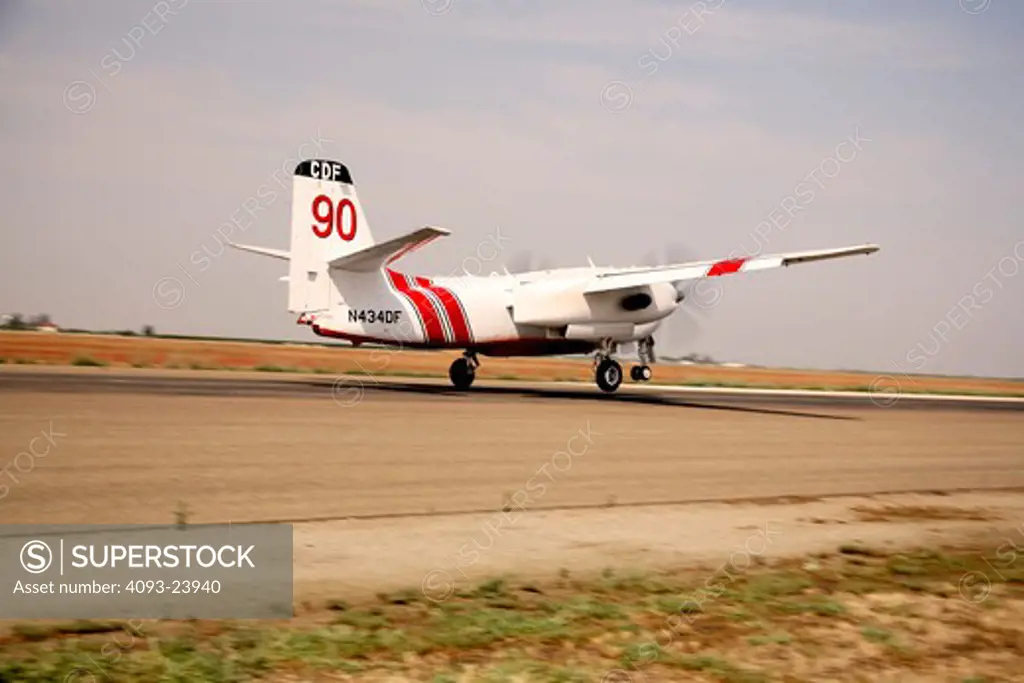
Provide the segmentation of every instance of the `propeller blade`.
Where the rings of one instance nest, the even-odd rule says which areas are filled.
[[[547,270],[553,270],[556,266],[546,257],[539,257],[533,250],[525,250],[512,255],[506,265],[512,273],[520,273]]]
[[[507,269],[514,274],[526,272],[533,270],[532,265],[534,258],[533,253],[529,251],[519,251],[510,255],[509,259],[504,262]]]
[[[693,251],[680,242],[671,242],[658,249],[653,249],[645,252],[639,264],[640,265],[653,267],[693,261],[697,260]]]
[[[662,254],[655,250],[646,251],[637,265],[648,267],[655,267],[663,265],[666,265]]]
[[[665,246],[666,261],[669,263],[684,263],[699,260],[694,251],[683,244],[679,242],[672,242]]]
[[[673,356],[682,355],[690,351],[693,343],[701,334],[701,318],[707,315],[707,311],[684,298],[674,313],[664,320],[654,335],[656,350],[664,355]],[[667,242],[662,248],[645,251],[639,265],[651,267],[690,262],[699,260],[697,254],[680,241]],[[681,288],[682,294],[689,296],[694,285],[690,284]]]
[[[698,319],[687,309],[680,307],[674,313],[664,320],[654,335],[656,352],[660,355],[669,356],[680,356],[692,350],[692,344],[701,336],[701,326]]]

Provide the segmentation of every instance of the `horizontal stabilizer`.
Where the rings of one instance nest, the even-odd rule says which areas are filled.
[[[281,260],[290,260],[290,255],[288,251],[271,248],[236,244],[228,241],[229,246],[240,250],[258,254]]]
[[[405,235],[363,248],[335,259],[329,262],[330,268],[358,272],[371,272],[379,269],[384,265],[398,259],[416,249],[440,237],[450,235],[450,231],[440,228],[427,226],[413,231]]]

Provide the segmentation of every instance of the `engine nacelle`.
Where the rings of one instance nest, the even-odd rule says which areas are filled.
[[[678,306],[676,288],[669,283],[646,285],[620,290],[584,294],[585,282],[562,283],[541,281],[519,287],[513,293],[513,319],[516,324],[549,327],[579,324],[641,324],[660,320],[671,314]]]

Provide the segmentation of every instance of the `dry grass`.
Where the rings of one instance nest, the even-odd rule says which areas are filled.
[[[608,570],[599,578],[578,581],[568,573],[543,585],[504,576],[466,588],[442,603],[429,602],[416,589],[381,595],[371,601],[350,605],[343,603],[285,624],[223,622],[147,623],[139,630],[118,634],[123,649],[102,649],[112,640],[105,623],[102,628],[24,627],[0,639],[0,681],[61,681],[78,666],[113,680],[295,681],[348,680],[343,674],[371,681],[634,681],[691,680],[757,683],[764,681],[922,681],[1013,680],[1024,661],[1024,567],[1003,567],[998,578],[982,560],[985,549],[923,550],[855,556],[832,554],[751,568],[727,577],[692,568],[669,573],[618,575]],[[992,579],[991,592],[983,596],[958,589],[965,574],[987,570]]]

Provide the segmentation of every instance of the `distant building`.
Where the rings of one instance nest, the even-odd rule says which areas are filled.
[[[35,331],[56,333],[60,331],[59,327],[55,324],[51,322],[47,322],[39,325],[35,328]]]

